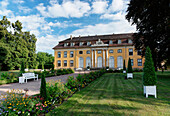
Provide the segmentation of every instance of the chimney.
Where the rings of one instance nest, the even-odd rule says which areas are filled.
[[[72,35],[70,35],[70,39],[72,40]]]
[[[81,38],[80,34],[79,37],[80,38]]]

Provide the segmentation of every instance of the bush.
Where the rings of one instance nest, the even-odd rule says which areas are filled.
[[[20,72],[22,73],[26,72],[25,71],[24,61],[22,61],[21,66],[21,68]]]
[[[124,59],[123,70],[126,70],[126,66],[125,61]]]
[[[155,72],[154,63],[153,63],[151,51],[149,47],[146,48],[145,58],[145,62],[143,70],[143,83],[145,86],[150,85],[156,85],[157,81],[157,78]]]
[[[49,98],[47,98],[48,96],[47,97],[46,85],[45,74],[43,72],[41,80],[40,95],[45,101]],[[44,101],[43,100],[43,102],[44,102]]]
[[[128,64],[127,73],[133,73],[133,71],[131,63],[131,59],[129,57]]]
[[[51,80],[47,82],[47,86],[45,87],[47,87],[47,91],[50,98],[52,102],[56,104],[57,103],[61,104],[62,101],[69,96],[71,91],[67,89],[63,83],[59,80],[55,81],[53,80]]]

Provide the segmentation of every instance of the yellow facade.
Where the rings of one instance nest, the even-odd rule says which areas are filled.
[[[100,47],[96,47],[80,48],[82,47],[76,48],[61,48],[55,49],[54,53],[55,55],[55,62],[54,60],[55,69],[64,68],[70,68],[75,69],[80,67],[80,65],[82,65],[82,62],[80,60],[80,56],[83,60],[83,67],[81,68],[87,68],[86,58],[88,57],[90,58],[90,62],[91,68],[102,68],[98,66],[100,66],[105,67],[110,65],[109,58],[112,56],[114,59],[114,67],[110,67],[108,68],[113,68],[115,69],[120,68],[119,66],[118,68],[118,56],[121,60],[121,67],[122,68],[123,63],[122,59],[123,61],[125,58],[126,66],[127,67],[129,56],[132,60],[133,58],[133,64],[132,68],[143,68],[144,64],[144,57],[143,60],[142,58],[140,55],[138,55],[133,46],[126,46],[112,47],[106,46],[108,47],[102,47],[98,46]],[[129,48],[133,49],[133,55],[129,55]],[[139,66],[138,59],[140,59],[142,59],[142,63],[142,66]],[[67,51],[67,56],[65,59],[64,55],[64,51]],[[70,57],[70,51],[73,51],[73,57]],[[73,66],[70,66],[70,60],[73,60]],[[61,56],[59,59],[58,56],[58,52],[61,52]],[[67,61],[67,66],[64,66],[64,60]],[[62,62],[61,63],[61,66],[58,66],[58,61]],[[120,49],[123,51],[120,53],[118,53],[118,49]],[[113,53],[109,53],[109,50],[113,50]],[[83,54],[79,54],[79,51],[83,51]],[[90,54],[87,54],[87,51],[90,51]],[[101,60],[99,60],[99,57],[103,59]],[[98,51],[101,51],[101,53],[98,53]],[[99,63],[98,61],[103,61]],[[120,61],[119,64],[120,66]],[[81,62],[81,64],[80,63]]]

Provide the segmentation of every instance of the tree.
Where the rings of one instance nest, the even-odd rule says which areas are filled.
[[[133,71],[131,63],[131,59],[129,57],[128,64],[127,73],[132,73]]]
[[[45,101],[48,99],[47,96],[46,83],[45,77],[45,73],[43,73],[41,79],[41,84],[40,91],[40,95],[44,100]]]
[[[13,22],[11,27],[11,24],[11,22],[4,16],[2,20],[0,20],[0,41],[1,45],[0,46],[3,45],[3,49],[7,48],[8,54],[2,57],[6,57],[4,61],[2,62],[1,63],[1,68],[3,65],[3,70],[14,69],[18,69],[22,66],[21,65],[23,58],[24,60],[27,64],[26,67],[29,68],[35,68],[37,64],[36,59],[36,42],[37,40],[34,34],[30,35],[30,32],[23,32],[22,29],[22,24],[18,19],[14,24]],[[12,28],[14,31],[14,33],[10,31],[9,32],[10,28]],[[0,51],[0,54],[4,54],[5,51]],[[2,50],[2,47],[1,48]]]
[[[53,67],[54,59],[54,57],[50,54],[43,52],[38,52],[37,55],[37,61],[40,63],[38,64],[42,66],[41,67],[43,70],[45,65],[46,67],[44,68],[49,68],[49,69]],[[47,67],[47,65],[48,65],[48,66]]]
[[[136,32],[134,35],[134,37],[133,42],[136,49],[137,50],[141,49],[142,51],[142,56],[146,55],[145,54],[146,47],[149,46],[151,50],[152,56],[154,63],[155,69],[156,71],[157,67],[161,67],[161,63],[163,60],[167,60],[167,56],[170,56],[170,51],[169,53],[170,47],[170,35],[169,37],[170,31],[169,26],[170,24],[169,0],[131,0],[128,7],[127,12],[126,19],[134,25],[136,25],[137,34]]]
[[[145,86],[150,85],[155,85],[157,81],[156,74],[155,76],[154,64],[152,58],[152,56],[151,51],[149,47],[146,48],[145,58],[145,62],[143,72],[143,83]]]
[[[124,59],[123,70],[126,70],[126,66],[125,61]]]

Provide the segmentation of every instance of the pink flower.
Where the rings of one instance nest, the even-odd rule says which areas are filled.
[[[42,106],[45,107],[45,105]]]
[[[42,108],[39,110],[44,110]]]
[[[36,109],[39,109],[37,106]]]

